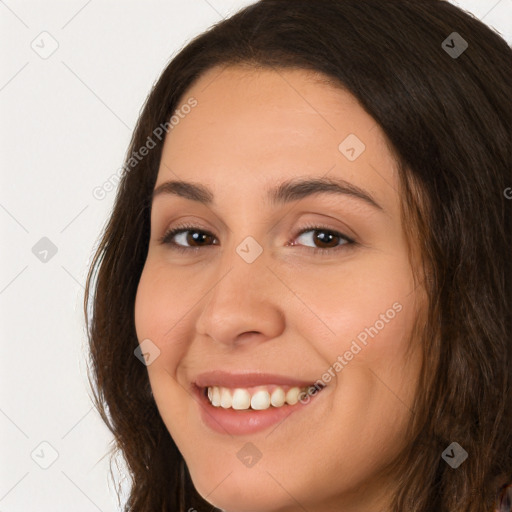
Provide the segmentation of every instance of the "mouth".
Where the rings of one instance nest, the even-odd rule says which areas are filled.
[[[254,433],[265,429],[282,421],[291,414],[301,410],[318,400],[318,396],[327,385],[319,381],[313,382],[302,381],[282,376],[252,373],[240,374],[231,374],[219,371],[200,375],[193,384],[194,390],[199,399],[201,417],[205,425],[218,433],[233,435]]]

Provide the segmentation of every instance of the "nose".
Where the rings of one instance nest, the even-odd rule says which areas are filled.
[[[197,319],[196,328],[197,333],[225,345],[238,345],[242,343],[257,342],[264,342],[278,337],[283,332],[285,324],[285,316],[282,307],[286,302],[286,298],[282,295],[287,292],[285,287],[268,268],[264,252],[255,262],[247,263],[237,253],[217,272],[213,283],[208,285],[211,289],[201,303],[201,310]]]

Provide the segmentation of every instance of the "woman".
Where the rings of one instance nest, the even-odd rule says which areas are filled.
[[[436,0],[329,0],[261,0],[198,36],[171,61],[149,95],[133,135],[114,209],[89,273],[85,301],[96,404],[130,470],[132,483],[126,511],[364,511],[509,511],[506,485],[512,483],[511,418],[511,302],[512,204],[507,191],[511,185],[511,50],[504,40],[485,25],[447,2]]]

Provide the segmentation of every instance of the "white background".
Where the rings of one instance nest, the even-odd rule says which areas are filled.
[[[113,203],[115,191],[108,192],[101,201],[93,196],[93,189],[104,184],[121,165],[138,115],[149,90],[171,57],[197,34],[253,0],[163,0],[114,2],[105,0],[37,1],[0,0],[1,65],[0,70],[0,156],[1,166],[0,211],[1,243],[0,290],[0,327],[2,347],[0,401],[0,512],[52,511],[79,512],[119,510],[108,474],[107,450],[111,436],[92,407],[86,375],[86,339],[82,309],[85,275]],[[454,2],[494,27],[512,45],[512,0],[461,0]],[[43,264],[31,250],[42,237],[48,237],[57,248],[57,253]],[[30,45],[48,49],[58,43],[57,51],[43,60]],[[51,463],[54,450],[59,456],[46,470],[39,466]],[[45,30],[52,36],[39,35]]]

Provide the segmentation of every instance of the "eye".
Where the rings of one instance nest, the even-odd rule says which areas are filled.
[[[308,240],[312,245],[313,252],[330,252],[344,248],[343,246],[350,245],[355,243],[352,239],[341,233],[325,227],[319,226],[310,226],[301,230],[296,238],[299,242],[302,238],[301,244],[307,244]],[[315,247],[315,244],[320,244],[320,247]],[[298,244],[292,243],[293,247]]]
[[[301,240],[299,244],[292,242],[289,246],[302,246],[306,244],[305,249],[311,250],[315,253],[330,253],[342,249],[347,249],[347,246],[357,243],[347,236],[341,233],[326,227],[318,226],[309,226],[304,228],[296,234],[294,240]],[[210,245],[219,245],[213,234],[204,230],[197,226],[186,225],[173,228],[167,231],[164,236],[159,239],[159,243],[171,246],[171,249],[183,252],[193,251],[195,252],[203,247],[207,247]],[[320,247],[315,247],[315,244],[320,244]],[[307,245],[308,240],[312,245]],[[314,235],[307,235],[311,233]]]
[[[168,244],[174,249],[180,251],[193,250],[201,248],[203,246],[207,246],[210,241],[214,239],[214,235],[196,226],[180,226],[169,230],[165,234],[159,241],[163,244]]]

